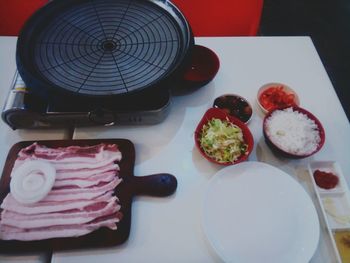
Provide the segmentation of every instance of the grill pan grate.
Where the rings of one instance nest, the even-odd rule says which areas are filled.
[[[25,68],[20,72],[24,80],[26,79],[26,63],[31,74],[40,79],[48,86],[55,87],[72,93],[91,96],[100,95],[104,96],[131,93],[145,88],[154,85],[171,74],[181,61],[188,46],[183,44],[191,41],[184,39],[183,29],[174,15],[152,1],[132,0],[79,0],[70,5],[65,4],[63,8],[47,19],[42,27],[29,37],[29,47],[19,53],[29,52],[30,56],[19,56],[17,63],[23,58],[30,57],[19,70]]]

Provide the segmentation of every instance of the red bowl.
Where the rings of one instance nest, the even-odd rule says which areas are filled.
[[[297,106],[292,106],[294,107],[287,107],[283,109],[276,109],[269,112],[265,117],[263,121],[263,134],[266,142],[269,147],[276,153],[284,157],[290,158],[297,159],[308,157],[314,154],[320,150],[323,146],[325,141],[325,132],[323,127],[319,120],[311,113],[308,111],[304,109]],[[268,119],[274,112],[279,111],[286,109],[287,108],[292,108],[294,112],[295,111],[305,114],[308,118],[314,121],[318,128],[320,139],[320,141],[315,150],[310,153],[306,154],[298,154],[287,152],[286,150],[282,149],[277,145],[273,142],[273,140],[267,133],[267,121]]]
[[[200,152],[202,156],[211,162],[222,165],[230,165],[239,163],[246,160],[252,151],[254,146],[254,140],[252,135],[247,125],[240,121],[239,119],[227,114],[226,112],[218,108],[210,108],[204,115],[198,125],[195,131],[194,137],[196,146]],[[248,146],[246,154],[240,156],[236,161],[232,162],[219,162],[213,159],[206,154],[202,148],[199,140],[203,126],[212,118],[216,118],[222,120],[227,120],[236,125],[242,130],[243,136],[245,142]]]
[[[220,62],[218,56],[210,49],[206,47],[198,45],[195,45],[192,51],[191,60],[187,68],[184,73],[183,77],[183,81],[186,86],[192,88],[200,87],[205,85],[211,81],[214,78],[218,71],[220,66]]]

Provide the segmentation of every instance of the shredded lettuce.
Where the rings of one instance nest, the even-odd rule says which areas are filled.
[[[218,162],[222,163],[229,162],[233,162],[237,160],[242,154],[247,154],[247,150],[248,146],[244,141],[242,130],[236,125],[226,120],[221,120],[216,118],[212,118],[208,123],[203,126],[199,140],[202,148],[207,155]]]

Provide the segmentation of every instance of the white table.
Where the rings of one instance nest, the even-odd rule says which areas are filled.
[[[209,47],[216,52],[220,59],[221,67],[215,79],[206,86],[192,93],[181,96],[174,96],[170,114],[163,123],[151,126],[135,126],[87,128],[76,128],[74,135],[74,139],[103,138],[126,138],[134,142],[136,150],[136,158],[135,175],[138,176],[161,172],[171,173],[178,178],[178,188],[175,195],[165,198],[140,197],[134,200],[133,205],[131,231],[129,239],[126,243],[118,247],[105,249],[95,249],[67,252],[54,252],[52,259],[53,263],[100,262],[221,262],[207,243],[201,225],[201,205],[208,181],[222,167],[209,163],[201,157],[194,145],[193,134],[196,126],[204,112],[210,107],[217,96],[227,93],[236,93],[246,98],[253,106],[254,114],[249,126],[254,136],[255,142],[254,150],[249,159],[266,162],[279,167],[298,179],[305,188],[309,190],[310,183],[301,171],[312,160],[337,160],[350,182],[350,164],[348,160],[350,153],[350,126],[330,81],[312,42],[309,37],[261,37],[251,38],[243,37],[241,38],[197,38],[196,43]],[[299,94],[302,106],[316,115],[324,126],[326,133],[326,142],[322,150],[312,157],[301,160],[288,160],[275,157],[267,147],[262,136],[262,114],[255,101],[258,88],[267,82],[281,82],[289,85]],[[329,246],[329,237],[322,233],[318,249],[311,262],[328,262],[333,259]]]
[[[249,126],[254,136],[255,142],[254,150],[249,160],[263,161],[279,167],[298,179],[307,190],[310,184],[300,171],[309,162],[315,160],[337,160],[350,183],[350,165],[348,158],[350,151],[350,128],[349,123],[311,40],[306,37],[259,37],[257,38],[197,38],[195,43],[204,45],[214,50],[220,58],[221,67],[215,79],[205,87],[187,95],[174,96],[170,114],[161,124],[149,126],[137,126],[86,128],[77,128],[74,134],[74,139],[93,138],[128,138],[135,144],[136,152],[135,176],[138,176],[161,172],[171,173],[177,177],[178,187],[175,195],[165,198],[138,197],[134,201],[130,237],[126,243],[115,248],[57,252],[52,254],[52,263],[94,262],[220,262],[219,258],[207,243],[201,225],[201,205],[208,181],[222,167],[211,164],[202,158],[194,146],[193,133],[198,121],[217,96],[227,93],[236,93],[248,99],[253,106],[254,114]],[[286,160],[274,156],[264,143],[261,128],[263,115],[255,102],[256,92],[262,84],[273,81],[286,83],[295,89],[301,98],[301,106],[309,110],[319,118],[326,131],[326,142],[322,150],[312,157],[301,160]],[[6,154],[13,143],[21,140],[62,139],[68,134],[62,130],[40,131],[13,131],[1,122],[1,143],[6,147],[1,147],[1,157],[0,162],[4,163]],[[0,81],[3,101],[15,70],[14,56],[16,39],[3,37],[0,41]],[[49,260],[49,255],[44,254],[12,256],[0,256],[0,262],[45,262]],[[323,235],[317,251],[311,262],[328,262],[332,256],[329,249],[327,236]]]
[[[18,130],[14,131],[1,120],[0,123],[0,164],[1,170],[4,165],[9,149],[16,143],[20,141],[33,140],[67,139],[69,135],[68,131],[63,129],[45,130]],[[0,100],[1,110],[3,107],[15,73],[16,72],[15,57],[16,44],[17,38],[15,37],[0,37]],[[24,255],[0,255],[0,262],[25,263],[46,262],[50,256],[50,252],[46,253],[32,253]]]

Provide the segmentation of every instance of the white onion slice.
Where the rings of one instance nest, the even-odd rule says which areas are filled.
[[[31,160],[25,162],[14,170],[11,176],[10,189],[11,193],[15,199],[19,202],[23,204],[32,204],[37,202],[41,200],[49,193],[52,188],[55,181],[56,171],[54,167],[48,162],[36,160]]]

